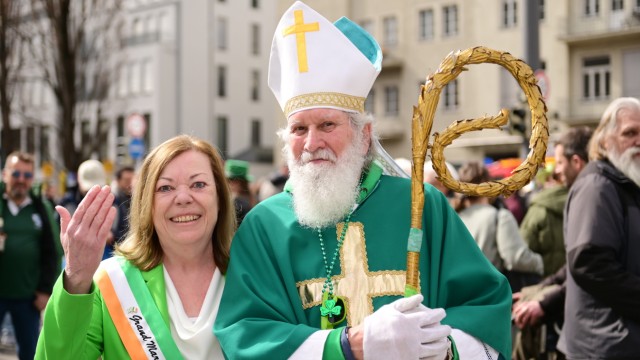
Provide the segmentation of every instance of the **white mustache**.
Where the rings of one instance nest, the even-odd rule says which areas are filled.
[[[319,149],[313,152],[304,151],[301,155],[300,160],[301,164],[306,164],[311,161],[316,160],[327,160],[333,162],[335,162],[337,159],[336,155],[329,149]]]

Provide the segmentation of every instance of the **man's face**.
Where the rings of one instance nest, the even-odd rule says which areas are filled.
[[[34,172],[33,164],[21,161],[15,156],[9,159],[3,171],[3,179],[6,185],[6,189],[5,191],[8,195],[10,199],[19,204],[27,197],[29,189],[31,188],[33,182]]]
[[[288,129],[289,133],[288,141],[292,154],[295,159],[302,159],[304,163],[321,164],[329,162],[335,163],[336,159],[341,157],[345,149],[352,143],[354,136],[354,131],[351,125],[349,116],[342,111],[331,109],[311,109],[298,112],[292,115],[288,121]],[[362,154],[366,154],[366,149],[362,149]],[[369,131],[370,127],[367,124],[366,131]]]
[[[631,110],[623,109],[618,114],[617,125],[613,133],[606,139],[605,144],[607,155],[612,164],[633,181],[640,186],[640,112]]]
[[[585,162],[578,156],[574,154],[569,158],[564,154],[564,145],[556,145],[555,150],[555,167],[554,172],[558,177],[561,183],[568,188],[572,185],[582,169],[584,168]]]
[[[131,195],[133,179],[135,174],[131,171],[123,171],[120,178],[117,182],[118,188],[119,189],[129,196]]]
[[[606,140],[606,147],[608,152],[620,155],[624,154],[628,150],[637,151],[640,147],[640,112],[624,109],[619,111],[618,116],[618,122],[616,128],[611,136]],[[632,156],[634,163],[640,163],[640,153],[637,153]]]
[[[294,114],[289,120],[287,144],[285,150],[290,171],[290,182],[293,189],[294,209],[300,224],[313,228],[332,226],[346,216],[356,202],[359,191],[358,185],[363,167],[366,161],[366,154],[370,141],[370,125],[366,125],[361,133],[354,131],[348,115],[341,111],[329,109],[313,109]]]

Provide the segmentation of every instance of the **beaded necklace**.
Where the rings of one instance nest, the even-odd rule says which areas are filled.
[[[344,241],[351,217],[356,208],[355,206],[348,214],[345,219],[343,227],[340,235],[330,264],[327,261],[327,257],[321,229],[319,227],[317,231],[323,258],[326,273],[326,277],[322,291],[322,304],[320,309],[321,315],[321,327],[324,329],[330,329],[344,320],[346,316],[346,311],[343,299],[334,295],[334,289],[333,282],[331,278],[334,266],[342,245]],[[358,189],[360,189],[364,176],[364,172],[360,178],[358,185]]]

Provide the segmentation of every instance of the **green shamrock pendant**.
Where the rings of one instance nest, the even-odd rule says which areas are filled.
[[[323,293],[323,300],[320,308],[321,320],[321,329],[333,329],[335,325],[339,324],[345,319],[346,315],[346,310],[344,305],[344,301],[341,297],[334,296],[330,299],[328,293]]]

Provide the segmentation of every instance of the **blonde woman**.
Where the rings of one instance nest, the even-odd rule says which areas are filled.
[[[154,358],[223,359],[220,346],[211,329],[216,316],[228,263],[230,239],[236,222],[224,173],[223,162],[214,146],[183,134],[167,141],[151,151],[142,165],[132,198],[129,233],[123,243],[116,247],[116,256],[100,263],[105,241],[116,213],[112,205],[114,198],[108,186],[92,188],[72,217],[63,207],[56,208],[61,217],[61,236],[67,266],[57,282],[45,313],[43,330],[39,338],[36,359],[92,359]]]

